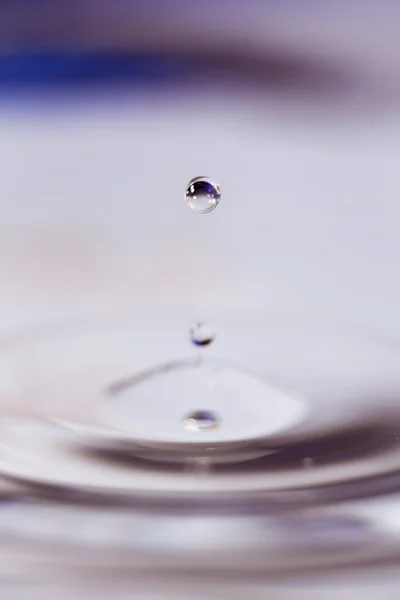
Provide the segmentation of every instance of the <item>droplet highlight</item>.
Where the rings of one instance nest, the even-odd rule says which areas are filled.
[[[185,416],[183,420],[183,425],[186,430],[191,431],[206,431],[213,430],[217,429],[220,425],[221,421],[219,416],[216,412],[209,410],[197,410],[192,412]]]
[[[219,203],[221,196],[220,186],[209,177],[203,176],[194,178],[190,181],[186,189],[186,200],[189,207],[194,211],[201,214],[205,214],[214,210]]]

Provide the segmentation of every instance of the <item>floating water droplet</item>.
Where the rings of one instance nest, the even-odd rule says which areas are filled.
[[[212,325],[205,323],[199,322],[195,322],[190,328],[189,333],[192,343],[198,346],[205,346],[211,344],[214,340],[216,336],[216,330]]]
[[[209,177],[201,176],[191,180],[188,185],[186,191],[186,201],[191,209],[198,213],[204,214],[210,212],[216,208],[220,200],[221,194],[219,185]]]
[[[183,420],[183,424],[186,429],[192,431],[204,431],[216,429],[220,426],[220,418],[216,412],[208,410],[195,410],[188,414]]]

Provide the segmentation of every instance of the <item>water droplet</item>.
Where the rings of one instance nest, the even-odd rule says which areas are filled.
[[[205,323],[199,322],[195,322],[190,328],[189,333],[192,343],[198,346],[207,346],[213,342],[216,336],[216,330],[212,325]]]
[[[191,180],[188,185],[186,191],[186,201],[191,209],[198,213],[204,214],[210,212],[216,208],[220,200],[221,194],[219,185],[209,177],[201,176]]]
[[[183,424],[186,429],[190,431],[204,431],[216,429],[220,426],[220,418],[216,412],[208,410],[195,410],[185,416],[183,420]]]

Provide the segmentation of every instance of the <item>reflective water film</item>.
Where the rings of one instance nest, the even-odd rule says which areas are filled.
[[[64,328],[20,339],[4,350],[0,386],[13,396],[9,409],[0,422],[0,471],[6,479],[0,516],[0,536],[7,541],[13,568],[34,569],[40,580],[50,567],[56,574],[68,567],[70,589],[83,568],[91,582],[94,569],[106,564],[111,579],[121,591],[129,583],[149,594],[151,583],[142,569],[161,581],[166,571],[166,590],[182,589],[191,597],[211,592],[202,582],[203,574],[223,591],[232,590],[241,598],[251,591],[256,596],[290,577],[300,589],[324,592],[332,585],[342,585],[350,575],[361,580],[386,573],[388,586],[395,585],[395,569],[400,553],[397,501],[400,463],[399,350],[391,339],[361,328],[350,333],[346,324],[273,316],[245,320],[221,318],[219,339],[222,358],[207,356],[200,362],[174,323],[127,321]],[[142,350],[154,340],[157,344],[158,367],[153,365],[153,355]],[[33,366],[16,380],[12,377],[21,364]],[[26,389],[30,390],[31,416],[24,410]],[[291,598],[282,587],[275,597]],[[235,337],[241,344],[231,344],[233,325]],[[185,358],[169,361],[171,353]]]

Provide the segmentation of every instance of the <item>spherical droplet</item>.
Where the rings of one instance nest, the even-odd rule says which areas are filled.
[[[216,208],[220,200],[221,194],[219,185],[209,177],[201,176],[191,180],[188,185],[186,191],[186,201],[191,209],[198,213],[204,214],[210,212]]]
[[[183,425],[187,430],[192,431],[202,431],[213,430],[219,427],[221,422],[219,417],[217,413],[213,411],[209,410],[195,410],[184,417],[183,421]]]
[[[216,336],[216,332],[213,326],[206,323],[196,322],[191,326],[189,331],[190,339],[192,343],[198,346],[205,346],[211,344],[214,340]]]

